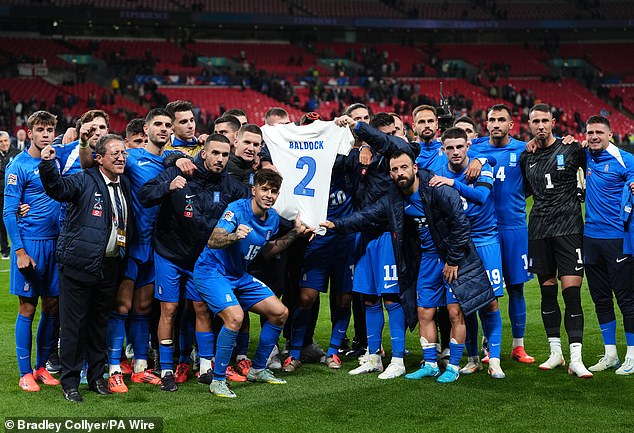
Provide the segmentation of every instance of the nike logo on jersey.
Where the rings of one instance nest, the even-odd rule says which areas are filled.
[[[97,192],[93,195],[96,197],[100,197],[103,195],[101,193],[97,193]]]
[[[411,205],[407,205],[403,208],[406,210],[411,207]]]
[[[138,164],[138,166],[143,166],[148,164],[152,161],[139,161]]]
[[[583,266],[575,266],[575,271],[579,271],[583,269]]]
[[[533,168],[536,164],[537,166],[537,163],[532,163],[534,164],[529,164],[529,168]]]
[[[186,194],[185,197],[187,199],[197,196],[195,194],[191,195]]]
[[[624,257],[622,258],[618,258],[616,259],[616,263],[620,263],[626,260],[627,258],[628,257]]]
[[[392,284],[384,284],[384,289],[388,289],[393,287],[397,285],[399,283],[394,283]]]

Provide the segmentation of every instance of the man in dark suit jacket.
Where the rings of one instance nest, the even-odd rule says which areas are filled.
[[[84,401],[78,391],[81,368],[85,358],[88,363],[88,381],[90,390],[102,395],[111,394],[102,376],[107,347],[106,340],[108,319],[114,300],[121,273],[126,244],[132,233],[132,201],[129,181],[123,174],[127,157],[123,140],[119,135],[109,134],[100,137],[95,148],[97,166],[64,178],[60,176],[55,160],[55,150],[49,145],[42,152],[42,161],[39,166],[40,176],[47,194],[55,200],[69,202],[66,220],[58,241],[56,257],[59,265],[60,283],[60,314],[61,336],[60,356],[62,367],[61,382],[66,400],[77,402]]]

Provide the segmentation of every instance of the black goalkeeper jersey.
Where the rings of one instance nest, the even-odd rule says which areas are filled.
[[[532,240],[583,233],[583,222],[580,202],[577,196],[577,172],[580,166],[585,170],[585,150],[576,142],[569,145],[564,145],[561,139],[557,139],[554,144],[546,148],[538,148],[535,153],[523,152],[520,157],[520,164],[525,182],[526,195],[533,195],[534,203],[530,213],[528,227],[529,239]]]

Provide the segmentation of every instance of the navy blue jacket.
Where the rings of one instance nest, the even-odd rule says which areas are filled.
[[[229,203],[238,199],[248,197],[250,192],[247,187],[227,174],[226,170],[220,174],[215,174],[208,171],[200,158],[196,157],[194,161],[198,168],[188,179],[184,189],[169,191],[169,183],[182,172],[176,167],[169,167],[154,179],[147,182],[140,190],[138,195],[143,206],[148,207],[161,204],[155,225],[154,248],[160,255],[181,268],[193,271],[195,263],[203,249],[213,229]]]
[[[56,260],[66,273],[72,272],[73,276],[81,281],[94,282],[101,280],[102,262],[110,235],[113,221],[113,211],[108,188],[97,166],[63,178],[59,172],[55,160],[42,160],[39,164],[40,177],[47,195],[58,201],[70,203],[67,210],[66,219],[57,243]],[[131,239],[133,232],[133,209],[130,182],[126,176],[120,175],[121,189],[126,201],[127,210],[126,239]]]
[[[450,265],[458,265],[458,279],[451,283],[452,289],[465,315],[469,314],[489,304],[495,297],[484,267],[470,238],[469,224],[463,210],[463,205],[457,192],[449,186],[430,187],[429,182],[434,173],[425,169],[418,169],[419,191],[432,237],[442,259]],[[416,288],[421,254],[415,227],[407,222],[404,211],[403,195],[393,183],[379,200],[351,216],[333,221],[336,230],[346,232],[360,231],[369,224],[376,224],[392,232],[392,240],[397,266],[402,301],[405,309],[409,326],[413,329],[417,322],[416,309]]]

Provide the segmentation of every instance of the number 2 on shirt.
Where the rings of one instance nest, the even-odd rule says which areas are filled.
[[[303,196],[314,197],[315,193],[315,190],[311,188],[307,188],[308,185],[312,180],[316,172],[316,161],[312,157],[304,156],[299,158],[295,167],[301,170],[305,167],[303,166],[308,166],[308,169],[304,177],[294,189],[293,194]]]

